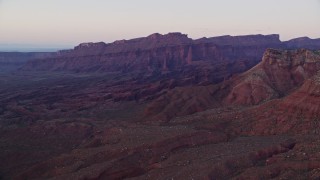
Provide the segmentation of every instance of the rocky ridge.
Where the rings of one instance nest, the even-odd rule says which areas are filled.
[[[277,35],[263,36],[264,35],[234,37],[228,36],[213,38],[194,40],[190,39],[186,35],[179,33],[170,33],[166,35],[154,34],[147,37],[128,40],[123,40],[108,44],[102,43],[83,43],[76,47],[72,50],[59,52],[56,57],[40,60],[31,61],[22,68],[24,70],[54,70],[52,71],[62,70],[82,72],[94,72],[98,71],[102,72],[119,71],[123,72],[138,71],[173,71],[181,68],[187,65],[201,63],[209,65],[213,63],[217,65],[222,63],[222,66],[226,66],[236,61],[247,63],[253,65],[252,61],[258,61],[262,56],[263,51],[268,47],[280,47],[281,43]]]
[[[319,51],[312,51],[304,49],[294,50],[284,50],[268,49],[264,54],[262,61],[252,69],[246,72],[219,84],[206,86],[190,87],[184,87],[173,89],[166,94],[156,99],[147,106],[145,113],[148,117],[152,117],[158,120],[163,120],[167,121],[175,117],[203,111],[207,109],[212,109],[224,107],[240,107],[248,110],[243,111],[233,110],[233,114],[239,114],[235,120],[241,122],[235,126],[236,130],[243,126],[244,129],[249,129],[254,134],[260,134],[276,132],[287,132],[289,131],[302,132],[306,131],[311,132],[315,130],[312,126],[312,122],[318,117],[318,83],[320,66],[320,55]],[[223,119],[226,123],[233,118],[228,115],[224,117],[218,115],[214,118]],[[306,120],[303,122],[298,122],[302,119]],[[300,125],[293,125],[303,123]]]
[[[268,49],[265,53],[262,59],[262,62],[247,72],[239,76],[237,79],[233,80],[234,84],[230,94],[228,96],[225,101],[228,104],[238,104],[253,105],[275,98],[279,98],[287,95],[303,84],[308,79],[316,75],[320,68],[320,60],[319,51],[312,51],[303,49],[287,51],[289,50],[282,50]]]
[[[300,48],[304,47],[312,49],[320,48],[319,39],[299,38],[284,42],[279,41],[279,35],[259,35],[237,36],[224,36],[209,38],[204,38],[193,40],[187,37],[187,35],[179,33],[171,33],[164,35],[156,33],[147,37],[128,40],[121,40],[107,44],[102,42],[96,43],[83,43],[77,46],[72,50],[59,51],[55,56],[41,60],[35,60],[28,63],[21,69],[26,70],[38,70],[61,71],[88,72],[113,72],[118,71],[125,72],[140,71],[144,72],[163,71],[172,71],[183,68],[187,65],[196,65],[200,63],[208,65],[214,63],[217,68],[226,67],[235,62],[239,65],[244,64],[249,64],[246,69],[250,68],[253,64],[257,64],[261,58],[264,51],[268,48]]]

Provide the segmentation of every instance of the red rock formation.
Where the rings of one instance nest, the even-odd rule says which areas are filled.
[[[104,71],[120,71],[125,72],[129,71],[162,70],[171,70],[180,69],[185,65],[195,62],[203,62],[206,64],[224,62],[223,66],[227,66],[228,64],[240,60],[248,61],[247,64],[255,64],[260,58],[263,52],[267,47],[274,46],[278,47],[280,43],[276,36],[264,36],[260,35],[256,36],[233,37],[223,38],[219,37],[205,40],[194,40],[190,39],[185,35],[178,33],[170,33],[166,35],[154,34],[147,37],[128,40],[117,41],[111,44],[99,43],[83,43],[76,47],[71,51],[61,52],[57,57],[36,61],[29,62],[23,69],[26,70],[61,70],[87,72]]]
[[[310,79],[306,80],[306,82],[299,88],[282,99],[271,101],[255,107],[250,110],[248,110],[247,114],[255,114],[251,117],[239,116],[238,122],[246,123],[246,127],[251,127],[247,129],[243,125],[239,125],[236,129],[240,128],[244,129],[243,133],[254,134],[278,134],[282,133],[305,134],[319,134],[319,127],[318,118],[320,115],[319,111],[320,107],[320,93],[319,74]]]
[[[265,53],[262,62],[247,72],[216,85],[193,87],[184,87],[171,90],[166,94],[158,98],[148,105],[145,111],[146,116],[159,120],[169,120],[174,117],[186,115],[212,108],[234,106],[246,106],[259,105],[241,115],[238,120],[242,122],[249,128],[248,122],[252,122],[253,134],[260,134],[275,132],[286,132],[293,130],[301,132],[308,129],[312,130],[312,120],[318,116],[318,97],[317,99],[318,89],[317,81],[319,74],[316,73],[320,70],[320,56],[318,51],[312,51],[303,49],[290,51],[269,49]],[[292,128],[301,116],[311,121],[301,126]],[[226,116],[226,122],[235,117]],[[280,100],[268,102],[268,101],[280,98],[284,98]],[[248,114],[251,114],[253,117],[249,119]]]
[[[236,104],[240,105],[257,104],[261,102],[286,95],[302,85],[305,81],[307,79],[315,75],[320,68],[320,57],[318,52],[311,51],[303,49],[294,51],[285,51],[269,49],[265,53],[261,63],[249,71],[243,74],[239,77],[233,80],[232,90],[225,100],[226,104]]]
[[[0,157],[5,163],[0,164],[1,178],[32,179],[36,178],[79,179],[117,179],[121,178],[152,179],[160,178],[167,179],[207,178],[216,179],[232,178],[249,179],[307,177],[319,177],[320,158],[318,142],[320,97],[319,69],[320,51],[298,50],[291,51],[268,49],[265,54],[261,63],[249,71],[218,84],[186,86],[192,79],[187,79],[183,82],[168,78],[154,81],[144,77],[118,76],[113,74],[112,78],[101,75],[66,75],[42,79],[37,74],[30,81],[26,75],[21,79],[12,79],[18,83],[5,87],[0,86],[0,103],[4,105],[0,107],[0,148],[1,152]],[[186,73],[186,77],[195,72],[194,67],[187,66],[182,73]],[[207,66],[199,63],[202,71],[196,77],[205,77]],[[147,117],[141,116],[144,106]],[[201,51],[193,46],[192,53]],[[170,59],[169,50],[165,57]],[[181,82],[183,87],[175,88]],[[27,86],[21,85],[26,82]]]
[[[246,73],[225,78],[237,72],[243,71],[256,63],[255,59],[266,46],[279,43],[276,36],[222,37],[191,42],[187,37],[179,34],[161,35],[155,34],[149,37],[126,41],[118,41],[112,44],[96,43],[82,44],[70,51],[62,51],[54,58],[31,62],[23,68],[29,69],[92,72],[104,72],[117,71],[129,73],[87,74],[54,73],[43,75],[23,71],[8,78],[0,77],[0,81],[7,86],[0,86],[0,128],[0,159],[5,163],[0,163],[0,178],[32,179],[36,178],[77,179],[118,179],[125,178],[148,179],[192,179],[229,179],[314,178],[319,177],[320,157],[319,150],[320,85],[319,80],[320,52],[302,49],[291,51],[270,49],[265,52],[262,62]],[[224,81],[218,84],[212,84],[220,81]]]
[[[313,47],[319,47],[316,40],[312,41],[305,40],[302,44],[295,41],[282,43],[279,39],[279,35],[270,35],[266,36],[262,35],[234,36],[225,36],[192,40],[185,35],[180,33],[171,33],[164,35],[155,33],[147,37],[128,40],[115,41],[114,43],[106,44],[102,42],[96,43],[83,43],[71,50],[61,51],[51,58],[29,61],[21,70],[59,71],[84,72],[102,72],[141,73],[147,76],[157,74],[171,75],[171,77],[179,81],[183,81],[183,79],[194,79],[192,83],[216,83],[228,78],[232,75],[245,71],[257,64],[261,59],[264,51],[268,48],[279,48],[294,45],[296,48],[306,44],[313,44]]]

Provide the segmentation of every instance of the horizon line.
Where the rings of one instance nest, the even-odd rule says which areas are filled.
[[[177,33],[184,35],[185,35],[192,40],[198,40],[204,38],[224,37],[225,36],[235,37],[252,36],[256,36],[260,35],[265,36],[278,35],[280,41],[283,42],[301,38],[307,38],[312,40],[316,40],[320,38],[311,38],[308,36],[301,36],[282,41],[281,39],[280,39],[281,35],[276,33],[266,34],[256,33],[258,34],[246,34],[232,35],[228,34],[215,36],[196,38],[189,37],[188,34],[180,32],[169,32],[167,33],[153,33],[146,36],[129,38],[127,39],[121,39],[115,40],[111,42],[106,43],[105,41],[85,41],[77,43],[68,44],[64,44],[36,43],[0,43],[0,52],[56,52],[61,50],[65,50],[72,49],[76,46],[82,43],[97,43],[102,42],[108,44],[110,44],[120,40],[128,40],[126,41],[142,38],[144,38],[154,34],[166,35],[170,34]]]

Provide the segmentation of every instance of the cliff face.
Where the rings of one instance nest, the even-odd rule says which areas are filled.
[[[320,68],[320,60],[319,51],[312,51],[304,49],[289,51],[268,49],[263,56],[262,62],[252,69],[234,80],[231,91],[226,100],[226,104],[240,104],[244,105],[253,104],[257,104],[270,99],[284,96],[303,84],[305,80],[315,75]]]
[[[240,121],[247,126],[247,122],[252,123],[253,133],[287,132],[294,129],[289,129],[296,124],[302,123],[301,127],[296,127],[295,131],[307,131],[311,129],[312,121],[319,116],[319,103],[320,51],[313,51],[304,49],[294,50],[284,50],[268,49],[264,54],[261,62],[253,68],[248,71],[223,82],[223,83],[207,86],[185,87],[173,89],[166,94],[156,99],[146,107],[145,114],[159,120],[169,120],[174,117],[190,114],[203,111],[207,109],[225,107],[254,107],[243,111],[237,112],[240,115],[234,121]],[[226,116],[225,122],[235,117]],[[303,116],[307,122],[299,122]],[[281,126],[276,126],[273,124],[281,124]],[[223,118],[219,116],[218,119]],[[249,127],[242,127],[245,129]]]
[[[39,60],[30,61],[27,65],[23,67],[23,70],[62,70],[82,72],[109,71],[120,71],[124,72],[133,71],[160,71],[181,69],[184,65],[194,65],[200,62],[208,64],[223,61],[226,63],[231,63],[235,61],[260,61],[262,53],[267,47],[280,47],[280,42],[277,35],[264,36],[260,35],[252,36],[234,37],[228,36],[195,40],[190,39],[185,35],[178,33],[170,33],[166,35],[154,34],[147,37],[130,40],[117,41],[111,44],[99,43],[83,43],[69,51],[60,52],[57,56],[39,61]]]
[[[262,89],[266,89],[265,87],[272,88],[273,93],[284,93],[280,98],[270,98],[271,96],[267,94],[263,98],[264,91],[262,90],[258,92],[251,91],[251,99],[260,99],[260,102],[266,101],[264,103],[253,106],[243,113],[238,113],[240,114],[237,120],[237,124],[234,128],[241,132],[252,134],[276,134],[287,133],[302,134],[306,133],[313,134],[319,134],[319,112],[320,108],[319,104],[320,100],[320,51],[297,50],[299,51],[283,52],[276,51],[268,52],[272,54],[266,54],[266,58],[264,59],[268,65],[265,64],[266,70],[271,68],[274,72],[266,72],[269,79],[272,84],[268,84],[268,80],[262,83],[253,85],[255,83],[247,84],[246,92],[250,92],[247,87],[262,87]],[[245,86],[241,83],[237,83],[239,88],[235,88],[228,97],[229,103],[242,104],[250,105],[249,96],[245,95],[241,97],[240,92],[235,96],[236,89],[244,91]],[[273,57],[278,57],[280,58],[273,59]],[[252,103],[253,104],[259,102],[259,101]]]
[[[312,49],[320,48],[320,39],[299,38],[284,42],[279,41],[279,35],[259,35],[237,36],[223,36],[193,40],[187,37],[187,35],[179,33],[171,33],[163,35],[157,33],[146,37],[129,40],[121,40],[108,44],[102,42],[96,43],[83,43],[77,46],[72,50],[61,51],[53,56],[39,60],[34,60],[27,63],[21,70],[61,71],[86,72],[142,72],[146,73],[159,72],[168,72],[180,71],[190,66],[194,66],[199,67],[199,64],[209,66],[214,64],[215,68],[215,72],[219,71],[218,74],[224,74],[220,80],[234,73],[242,72],[250,68],[261,60],[264,51],[268,48],[299,48],[304,47]],[[235,69],[231,67],[235,62],[239,68]],[[223,72],[219,70],[223,68]]]
[[[314,49],[314,50],[319,49],[320,45],[320,39],[311,39],[307,37],[300,37],[302,38],[297,38],[284,42],[285,46],[289,49],[294,49],[301,48]]]
[[[165,35],[157,34],[153,34],[147,37],[128,40],[122,40],[107,44],[102,42],[96,43],[83,43],[71,50],[61,51],[48,58],[38,59],[30,61],[20,69],[28,71],[65,71],[81,73],[104,72],[131,73],[140,74],[144,77],[157,77],[158,81],[164,78],[169,78],[177,80],[183,84],[199,84],[217,83],[229,78],[233,75],[243,72],[258,64],[262,58],[264,51],[268,48],[277,48],[281,49],[289,47],[302,47],[308,44],[310,48],[320,47],[320,44],[317,44],[318,40],[314,40],[303,38],[299,40],[294,40],[286,42],[281,42],[278,35],[223,36],[210,38],[203,38],[196,40],[192,40],[185,35],[180,33],[170,33]]]

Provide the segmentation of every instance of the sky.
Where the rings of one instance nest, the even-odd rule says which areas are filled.
[[[163,34],[170,32],[181,32],[194,39],[224,35],[271,34],[279,34],[282,41],[307,35],[311,38],[320,38],[320,0],[157,0],[39,0],[0,0],[0,50],[45,49],[45,50],[70,48],[82,42],[98,42],[103,41],[107,43],[122,39],[128,39],[147,36],[156,32]]]

